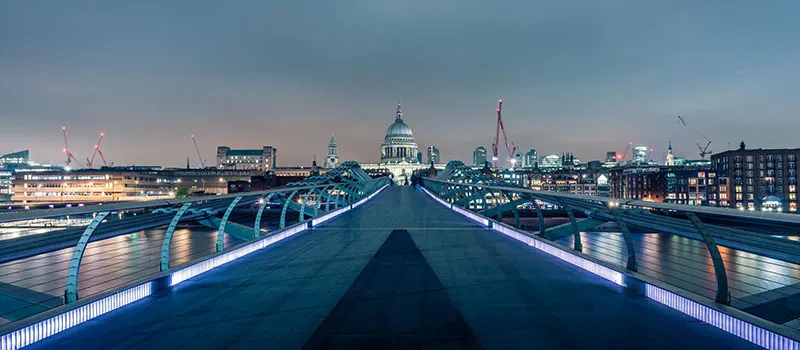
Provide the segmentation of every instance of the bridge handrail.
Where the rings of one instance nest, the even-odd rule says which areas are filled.
[[[227,198],[233,198],[231,202],[227,204],[225,214],[220,222],[215,241],[215,252],[220,252],[224,250],[224,238],[226,224],[231,213],[236,206],[240,206],[256,202],[266,194],[270,197],[287,193],[291,193],[284,201],[280,221],[280,229],[284,229],[287,209],[296,193],[302,190],[315,190],[320,188],[339,187],[332,184],[307,185],[303,183],[295,186],[290,185],[268,191],[248,192],[216,197],[215,200],[223,200]],[[98,206],[102,211],[102,217],[98,214],[100,221],[94,220],[75,248],[68,272],[68,278],[65,291],[65,303],[75,303],[78,299],[78,273],[85,248],[94,229],[102,223],[102,219],[110,212],[107,208]],[[391,180],[387,177],[342,183],[341,185],[354,189],[358,195],[354,196],[351,192],[347,194],[348,203],[352,203],[364,197],[380,188],[378,185],[388,184]],[[162,241],[159,271],[169,271],[170,245],[175,227],[191,202],[183,201],[183,206],[177,210]],[[269,204],[265,201],[260,203],[259,214]],[[306,221],[301,216],[300,223],[310,221],[318,216],[308,214],[310,218]],[[308,196],[304,196],[300,207],[305,208],[307,204]],[[249,240],[258,239],[255,234]],[[256,220],[260,220],[261,216],[257,215]]]
[[[625,243],[627,256],[627,270],[634,271],[638,270],[634,243],[628,228],[629,223],[652,229],[664,228],[664,220],[674,227],[683,225],[686,220],[664,216],[655,216],[651,217],[641,214],[636,221],[626,216],[637,210],[629,207],[645,207],[679,212],[685,215],[691,228],[687,230],[698,232],[698,240],[704,242],[712,261],[716,280],[716,301],[728,305],[731,301],[725,265],[713,236],[721,228],[703,224],[697,214],[707,212],[694,206],[684,205],[663,205],[659,203],[590,196],[585,196],[533,190],[514,185],[496,185],[499,181],[490,180],[490,185],[472,182],[460,182],[431,179],[419,179],[422,185],[437,192],[440,197],[454,205],[459,202],[468,210],[473,201],[482,199],[482,212],[489,217],[492,211],[496,212],[498,221],[502,220],[502,211],[509,210],[514,212],[515,226],[519,228],[519,215],[517,206],[525,201],[539,200],[562,206],[570,217],[574,248],[578,252],[582,251],[580,230],[573,216],[572,210],[583,210],[590,216],[615,222],[619,225]],[[775,248],[775,252],[767,252],[768,256],[780,259],[779,255],[798,248],[800,243],[786,241],[759,243],[745,249],[763,251]],[[506,196],[509,200],[504,204],[495,200],[495,205],[491,207],[484,201],[487,193],[499,192],[501,197]],[[800,217],[792,214],[782,214],[787,221],[800,223]],[[673,228],[665,232],[681,234]],[[537,204],[537,213],[542,226],[540,211]],[[546,232],[540,228],[540,233],[546,238]],[[515,193],[519,199],[512,198]],[[475,198],[476,193],[481,196]],[[729,234],[722,238],[729,238]]]
[[[191,197],[181,199],[157,200],[137,202],[128,202],[86,206],[81,207],[46,209],[37,209],[14,212],[0,213],[0,223],[35,219],[42,218],[50,218],[70,215],[89,214],[102,211],[108,211],[112,212],[117,211],[140,209],[181,205],[187,203],[209,201],[222,201],[228,199],[232,199],[240,196],[255,197],[266,195],[272,193],[280,193],[293,190],[304,190],[327,186],[331,184],[295,186],[289,187],[283,186],[267,190],[251,192],[238,193],[223,195]],[[385,179],[383,177],[372,180]]]
[[[535,190],[522,187],[489,185],[477,183],[463,183],[430,179],[424,179],[423,182],[435,182],[449,185],[470,186],[516,193],[525,193],[533,195],[537,197],[566,198],[601,203],[607,206],[620,206],[643,207],[689,213],[742,218],[788,224],[795,224],[800,225],[800,215],[790,213],[745,211],[729,208],[709,207],[705,207],[683,204],[665,203],[636,200],[621,199],[610,197],[590,196]]]

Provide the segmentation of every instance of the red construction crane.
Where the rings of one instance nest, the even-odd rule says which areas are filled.
[[[192,134],[191,137],[192,140],[195,148],[202,168],[205,168],[206,166],[206,161],[202,157],[194,134]]]
[[[502,130],[505,144],[512,167],[516,161],[515,155],[516,149],[515,144],[512,149],[512,147],[509,143],[508,137],[502,120],[502,109],[503,99],[498,100],[497,117],[496,135],[495,136],[494,142],[492,145],[492,152],[493,150],[492,159],[494,168],[498,168],[498,148],[500,131]]]
[[[618,162],[621,163],[623,162],[626,157],[626,156],[632,145],[632,141],[629,141],[623,154],[619,160],[618,158]]]
[[[66,126],[62,126],[62,128],[61,128],[64,140],[64,147],[62,151],[65,155],[66,158],[65,163],[66,166],[69,166],[74,159],[76,163],[80,164],[80,162],[69,150],[68,146],[68,142],[66,130]]]
[[[99,138],[98,142],[94,145],[94,149],[91,158],[87,158],[87,164],[90,169],[91,167],[92,169],[94,160],[97,154],[99,154],[103,162],[104,166],[108,166],[108,165],[100,148],[100,145],[102,141],[104,136],[104,132],[101,132]]]

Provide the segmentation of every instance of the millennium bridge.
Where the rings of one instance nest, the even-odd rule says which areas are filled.
[[[730,348],[800,349],[800,242],[797,238],[800,216],[773,212],[753,212],[535,191],[504,182],[453,161],[436,176],[419,173],[409,186],[395,186],[390,178],[371,178],[354,162],[346,162],[330,172],[267,191],[144,202],[0,213],[0,223],[12,225],[44,219],[73,220],[87,225],[0,234],[0,349],[139,348],[589,348]]]

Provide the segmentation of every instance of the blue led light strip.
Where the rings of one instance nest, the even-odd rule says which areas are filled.
[[[149,282],[121,291],[37,322],[22,328],[0,336],[0,350],[12,350],[21,348],[70,328],[94,318],[148,296],[152,294],[153,282]]]
[[[795,350],[800,350],[800,342],[733,316],[721,311],[645,282],[641,281],[644,286],[644,295],[650,299],[746,340],[750,342],[768,349]],[[493,222],[492,229],[558,258],[622,286],[626,286],[624,274],[620,272],[582,257],[572,252],[567,251],[540,239],[532,237],[517,230],[498,222]],[[482,223],[489,228],[489,219],[456,206],[452,206],[454,211],[472,220]],[[446,207],[451,207],[450,203],[446,202],[424,188],[423,189],[426,193]]]

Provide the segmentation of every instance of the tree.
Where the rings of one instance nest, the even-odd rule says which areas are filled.
[[[178,198],[184,198],[188,197],[189,193],[189,189],[185,187],[182,187],[177,190],[175,197]]]

